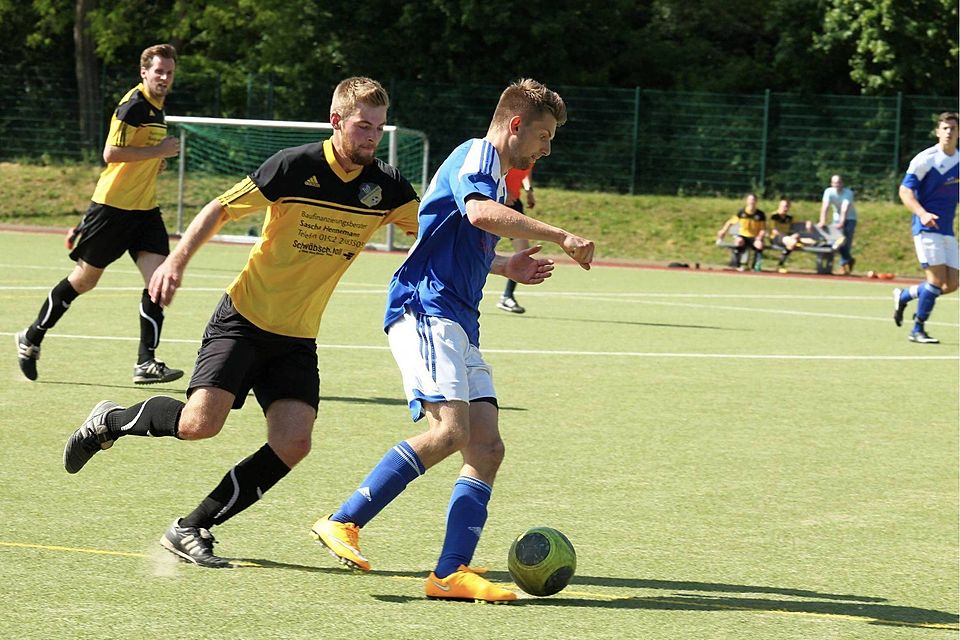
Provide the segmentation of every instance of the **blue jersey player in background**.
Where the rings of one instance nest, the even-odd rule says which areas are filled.
[[[914,326],[909,338],[913,342],[929,344],[940,342],[926,332],[925,325],[939,296],[957,290],[960,261],[954,224],[960,191],[958,176],[958,164],[960,156],[957,152],[958,132],[958,113],[945,112],[939,115],[936,133],[938,144],[922,151],[913,158],[899,189],[900,200],[913,213],[912,231],[918,259],[926,274],[926,282],[904,289],[894,288],[894,320],[897,326],[901,326],[906,305],[913,299],[918,300]]]
[[[553,242],[585,269],[589,269],[595,248],[592,242],[519,213],[505,205],[505,174],[512,168],[525,169],[549,153],[556,129],[566,121],[566,108],[560,96],[535,80],[525,79],[510,85],[502,94],[485,138],[465,141],[450,154],[431,181],[419,208],[419,235],[409,255],[390,281],[384,327],[401,375],[413,420],[426,417],[429,429],[392,447],[336,512],[317,521],[313,529],[316,538],[344,565],[369,572],[370,564],[359,549],[359,531],[415,479],[449,456],[460,451],[463,461],[448,506],[445,538],[437,565],[426,581],[425,592],[428,598],[494,602],[514,601],[516,593],[493,584],[469,566],[485,523],[494,480],[505,453],[498,426],[498,404],[490,370],[479,349],[479,305],[488,273],[494,273],[524,284],[538,284],[552,275],[553,260],[533,257],[542,248],[536,245],[507,257],[494,252],[500,236]]]

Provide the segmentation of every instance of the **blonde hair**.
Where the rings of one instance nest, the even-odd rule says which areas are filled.
[[[330,109],[331,114],[338,113],[342,119],[349,118],[359,107],[361,103],[371,107],[390,106],[389,95],[378,81],[365,77],[351,77],[340,82],[334,91]]]
[[[142,53],[140,59],[140,67],[144,69],[150,69],[153,63],[153,59],[156,55],[162,58],[173,60],[176,63],[177,56],[177,52],[174,46],[169,44],[158,44],[146,48]]]
[[[558,94],[539,82],[530,78],[518,80],[506,88],[502,93],[492,119],[491,128],[498,129],[507,126],[512,117],[519,115],[523,121],[536,120],[549,113],[556,119],[558,127],[562,125],[567,121],[567,114],[564,101]]]

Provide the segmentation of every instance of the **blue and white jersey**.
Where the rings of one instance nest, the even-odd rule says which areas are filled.
[[[912,217],[912,234],[917,235],[922,231],[954,236],[954,221],[960,193],[960,178],[958,178],[958,162],[960,162],[960,152],[955,151],[952,156],[948,156],[941,150],[939,145],[934,145],[916,155],[910,163],[901,185],[912,190],[923,208],[939,217],[936,223],[938,228],[924,227],[916,214]]]
[[[503,203],[506,193],[499,156],[494,146],[482,139],[471,139],[458,146],[442,164],[433,178],[420,204],[418,237],[407,258],[395,273],[389,285],[384,324],[384,330],[402,316],[406,307],[417,313],[444,318],[459,323],[472,345],[479,346],[479,307],[483,287],[490,270],[499,236],[473,226],[466,215],[466,198],[473,193]]]
[[[854,206],[854,192],[848,187],[844,187],[839,193],[835,187],[828,187],[824,192],[822,198],[822,203],[829,204],[833,211],[833,220],[835,224],[839,219],[842,204],[845,200],[849,202],[846,218],[846,220],[857,220],[856,210]]]

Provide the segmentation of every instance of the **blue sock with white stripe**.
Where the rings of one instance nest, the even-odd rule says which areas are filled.
[[[441,580],[457,570],[461,564],[469,566],[487,518],[487,507],[492,491],[491,486],[480,480],[469,476],[460,476],[455,483],[448,508],[445,540],[437,566],[434,572]]]
[[[919,294],[919,285],[913,285],[910,287],[902,289],[900,295],[899,300],[902,304],[906,304],[913,300],[918,298]]]
[[[418,456],[406,441],[402,441],[385,454],[381,460],[367,476],[356,491],[343,503],[338,511],[331,516],[332,520],[344,523],[352,522],[359,527],[364,526],[405,489],[407,485],[426,471]]]
[[[919,288],[918,305],[915,318],[916,320],[914,328],[915,332],[923,329],[923,324],[929,317],[933,309],[937,298],[943,293],[941,289],[929,283],[923,283]]]

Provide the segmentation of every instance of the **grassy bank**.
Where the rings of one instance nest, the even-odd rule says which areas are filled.
[[[725,219],[740,207],[739,199],[639,195],[635,196],[538,188],[537,217],[598,241],[598,257],[659,263],[682,262],[717,266],[725,264],[729,253],[714,246],[715,233]],[[43,166],[0,163],[0,223],[8,223],[68,227],[74,225],[87,207],[99,173],[99,167],[80,165]],[[890,202],[871,201],[858,203],[859,223],[855,245],[858,272],[873,270],[911,276],[920,275],[909,236],[909,216],[901,205]],[[186,188],[185,224],[209,200],[233,184],[241,176],[190,178]],[[160,204],[172,230],[176,220],[176,171],[162,173],[159,184]],[[816,220],[819,213],[819,202],[797,201],[794,207],[795,218]],[[796,255],[791,259],[794,270],[812,270],[814,262],[812,255]],[[225,231],[245,234],[250,228],[259,226],[259,220],[245,219],[229,226]],[[761,199],[761,207],[770,214],[776,207],[774,199]]]

